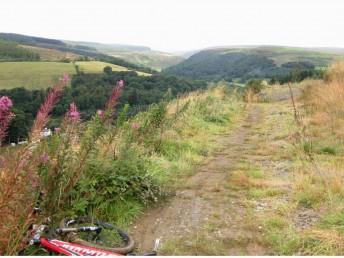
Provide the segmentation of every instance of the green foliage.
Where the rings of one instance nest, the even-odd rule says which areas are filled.
[[[267,229],[272,230],[276,229],[279,230],[284,228],[288,225],[288,221],[281,217],[273,217],[269,219],[265,222],[265,227],[267,227]]]
[[[247,176],[255,179],[262,179],[264,177],[264,173],[263,172],[260,168],[256,167],[249,167],[248,171],[247,169],[246,172]]]
[[[17,45],[17,43],[10,41],[0,39],[0,61],[36,61],[40,59],[39,55]]]
[[[336,152],[336,148],[329,146],[325,146],[327,147],[322,147],[320,151],[323,153],[332,155],[336,155],[337,151]]]
[[[258,47],[256,48],[242,48],[228,49],[224,48],[204,50],[199,52],[182,62],[174,66],[169,67],[163,71],[173,75],[182,76],[195,79],[202,79],[210,81],[218,81],[222,80],[231,81],[240,79],[244,82],[250,79],[274,78],[274,81],[279,80],[283,83],[289,81],[299,81],[307,77],[320,77],[324,74],[314,66],[321,66],[325,67],[333,60],[338,57],[333,55],[308,51],[301,49],[291,49],[272,47]]]
[[[312,153],[313,151],[313,143],[310,141],[305,141],[304,143],[303,141],[302,147],[303,151],[308,154]]]
[[[177,175],[181,175],[190,171],[201,161],[211,148],[210,140],[204,139],[205,135],[227,129],[230,121],[229,117],[237,115],[238,107],[236,103],[226,95],[225,90],[212,89],[191,100],[182,99],[181,104],[175,107],[165,100],[150,106],[148,110],[128,119],[129,106],[125,105],[118,113],[116,119],[110,116],[113,110],[106,109],[103,115],[95,113],[90,120],[83,123],[71,122],[66,115],[62,123],[60,132],[40,142],[35,149],[34,161],[38,164],[39,185],[37,190],[45,193],[41,204],[43,212],[42,217],[48,216],[57,222],[61,217],[77,215],[92,215],[122,225],[128,225],[144,208],[162,198],[168,193],[178,179]],[[164,94],[164,99],[171,98],[171,94]],[[199,109],[205,104],[209,110]],[[174,141],[167,135],[174,134]]]
[[[277,228],[271,229],[270,229],[265,237],[266,242],[270,245],[271,245],[272,252],[270,252],[274,255],[295,255],[302,246],[302,242],[303,243],[301,238],[293,229],[289,228],[286,229],[282,231],[278,226]]]
[[[309,189],[303,191],[305,192],[303,192],[299,193],[297,197],[297,201],[299,205],[305,208],[314,208],[324,197],[322,196],[322,192],[315,188],[315,186]]]
[[[106,66],[105,68],[104,66],[103,72],[106,74],[111,74],[112,72],[112,67],[110,66]]]
[[[122,151],[120,156],[114,160],[109,157],[105,159],[95,156],[88,161],[84,175],[74,190],[72,205],[74,211],[79,214],[86,214],[95,209],[101,214],[107,214],[107,209],[111,206],[116,207],[118,203],[122,203],[128,200],[135,200],[143,205],[156,200],[161,194],[161,190],[156,181],[148,172],[148,166],[149,160],[141,156],[133,149],[129,149]]]
[[[327,214],[321,221],[320,224],[321,227],[326,228],[334,229],[340,232],[340,233],[344,233],[344,210],[340,210],[340,211],[332,213]]]
[[[251,55],[240,52],[220,53],[216,50],[205,50],[197,53],[181,63],[166,69],[166,73],[193,78],[218,81],[223,79],[227,81],[231,81],[236,78],[246,78],[265,77],[267,71],[277,68],[273,61],[263,56],[255,55]]]
[[[250,90],[254,93],[257,94],[261,92],[264,88],[264,85],[262,80],[254,79],[255,80],[251,80],[247,83],[245,88],[248,90]]]
[[[89,120],[98,109],[102,109],[105,102],[112,90],[113,85],[120,79],[124,79],[126,85],[119,102],[119,109],[129,102],[130,106],[127,113],[131,115],[144,110],[152,103],[156,103],[165,98],[166,93],[170,88],[170,93],[171,97],[175,97],[179,94],[206,87],[206,83],[198,81],[185,80],[170,76],[150,76],[152,77],[139,76],[134,72],[114,72],[107,74],[82,74],[74,76],[70,87],[66,87],[63,93],[63,97],[54,109],[53,114],[54,119],[49,126],[57,125],[68,108],[70,103],[74,101],[80,110],[83,119]],[[15,112],[19,115],[14,118],[9,131],[8,141],[15,142],[19,139],[26,138],[28,130],[39,107],[46,95],[48,90],[31,90],[23,88],[15,88],[8,90],[0,90],[0,96],[5,95],[9,96],[14,102],[16,108]]]
[[[195,112],[198,112],[198,114],[204,121],[219,124],[224,124],[229,121],[230,117],[224,112],[221,109],[221,103],[216,103],[216,99],[212,96],[208,96],[207,98],[201,100],[197,100],[195,104]]]

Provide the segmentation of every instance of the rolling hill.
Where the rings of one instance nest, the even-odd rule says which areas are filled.
[[[284,76],[290,73],[294,68],[310,69],[322,67],[326,67],[330,63],[336,60],[343,59],[344,55],[342,51],[331,51],[324,49],[314,49],[286,47],[268,46],[256,47],[225,47],[208,49],[198,52],[179,64],[168,68],[163,71],[166,73],[193,78],[209,80],[219,80],[224,79],[230,81],[235,79],[266,78]]]
[[[29,36],[11,33],[0,33],[0,40],[10,41],[16,44],[18,48],[30,53],[35,56],[39,55],[39,59],[43,61],[59,61],[67,59],[72,60],[79,60],[86,57],[92,60],[97,60],[123,66],[132,69],[148,73],[153,73],[153,69],[159,71],[163,69],[177,64],[183,61],[185,58],[181,56],[159,51],[155,51],[148,47],[122,44],[108,44],[93,42],[78,41],[60,40]],[[8,59],[3,61],[13,61]]]
[[[30,51],[40,55],[43,50],[42,56],[47,56],[46,49],[51,50],[62,52],[66,55],[74,55],[81,56],[85,59],[95,60],[110,63],[116,65],[127,67],[129,69],[141,71],[142,72],[151,73],[155,72],[152,69],[135,64],[129,62],[122,59],[99,52],[96,48],[90,46],[75,44],[70,44],[60,40],[37,37],[18,34],[12,33],[0,33],[0,40],[4,40],[14,42],[22,46],[26,50],[31,47]],[[57,53],[49,54],[52,58]],[[13,61],[11,60],[5,60],[8,61]]]
[[[164,52],[152,50],[151,48],[143,46],[139,46],[119,44],[106,44],[93,42],[73,41],[63,41],[69,45],[80,46],[85,46],[101,53],[118,58],[122,59],[126,61],[137,65],[151,68],[159,71],[163,69],[177,64],[181,62],[185,59],[182,56]]]
[[[108,50],[103,52],[106,54],[123,59],[129,62],[137,64],[143,66],[149,67],[158,71],[177,64],[185,60],[183,57],[163,52],[157,51],[139,51],[141,52],[133,51],[120,51]]]
[[[19,47],[26,49],[30,51],[39,55],[41,61],[59,61],[68,59],[69,60],[77,60],[81,58],[82,58],[82,56],[68,51],[62,51],[54,49],[34,46],[24,45],[19,45]]]
[[[118,44],[108,44],[92,42],[78,41],[64,41],[65,43],[76,46],[86,46],[104,54],[125,60],[126,61],[140,66],[149,67],[155,70],[159,71],[166,68],[177,64],[181,62],[186,58],[181,57],[183,56],[164,52],[152,50],[151,48],[145,46],[141,46]]]
[[[53,62],[0,62],[0,89],[9,89],[19,87],[24,87],[30,89],[38,89],[50,87],[55,83],[62,74],[67,73],[71,75],[76,74],[76,70],[73,63]],[[113,71],[131,71],[126,67],[120,66],[108,63],[97,61],[78,61],[74,63],[79,67],[79,70],[85,73],[102,73],[105,66],[111,66]],[[145,76],[149,76],[150,74],[138,71],[137,74]]]
[[[15,42],[7,40],[0,39],[0,62],[3,61],[25,61],[23,60],[30,61],[36,61],[40,60],[40,55],[28,49],[23,48]]]

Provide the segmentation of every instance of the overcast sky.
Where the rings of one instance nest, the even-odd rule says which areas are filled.
[[[229,45],[272,45],[340,47],[344,47],[344,0],[338,0],[54,0],[2,0],[0,6],[0,32],[10,32],[61,39],[91,41],[109,43],[120,43],[149,46],[154,49],[168,51],[190,50],[214,46]]]

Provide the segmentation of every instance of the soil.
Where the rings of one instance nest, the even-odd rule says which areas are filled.
[[[280,205],[287,204],[290,198],[290,180],[292,176],[288,157],[276,157],[276,152],[285,149],[287,144],[286,136],[280,137],[281,126],[278,122],[286,114],[292,114],[292,107],[287,101],[271,104],[252,104],[247,107],[244,115],[238,126],[229,133],[219,136],[216,140],[219,148],[210,160],[200,166],[193,175],[185,179],[174,197],[147,211],[133,224],[130,230],[136,242],[139,251],[151,251],[155,240],[159,238],[163,248],[165,243],[182,239],[181,243],[185,246],[183,255],[190,255],[201,254],[210,255],[219,253],[206,253],[189,248],[192,244],[196,235],[201,236],[209,243],[220,241],[225,251],[220,254],[227,255],[267,255],[272,253],[264,242],[264,226],[261,222],[261,218],[273,216]],[[270,186],[278,188],[282,193],[276,196],[265,198],[248,198],[246,187],[233,189],[230,183],[231,176],[235,171],[242,170],[242,164],[250,164],[259,167],[268,176]],[[303,229],[316,221],[316,215],[304,210],[294,216],[295,226]],[[173,255],[167,251],[163,253]]]

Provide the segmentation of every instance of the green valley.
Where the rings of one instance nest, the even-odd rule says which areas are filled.
[[[237,80],[247,81],[248,79],[257,78],[263,79],[268,78],[282,78],[297,70],[301,71],[312,70],[316,70],[320,68],[326,68],[331,62],[344,59],[344,54],[340,50],[329,51],[325,49],[299,48],[271,46],[262,46],[252,47],[249,46],[245,47],[222,47],[203,50],[191,56],[184,61],[174,66],[168,68],[164,70],[165,73],[192,78],[218,81],[223,79],[228,81]]]

